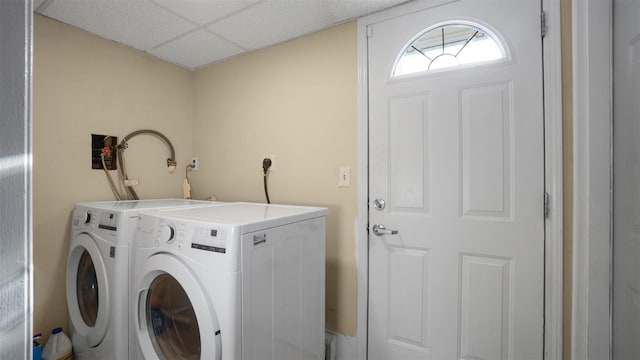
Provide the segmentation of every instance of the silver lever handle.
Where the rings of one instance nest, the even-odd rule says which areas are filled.
[[[387,235],[392,235],[399,234],[397,230],[386,229],[386,227],[382,224],[374,224],[372,230],[374,234],[378,236]]]

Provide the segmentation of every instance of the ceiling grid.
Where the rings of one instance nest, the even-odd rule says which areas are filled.
[[[34,0],[34,8],[37,13],[113,41],[132,47],[179,66],[192,70],[247,52],[267,47],[318,31],[403,3],[408,0]]]

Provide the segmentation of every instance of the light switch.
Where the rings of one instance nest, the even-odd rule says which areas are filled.
[[[338,186],[341,187],[350,187],[351,185],[351,171],[350,167],[340,167],[339,172],[339,179]]]

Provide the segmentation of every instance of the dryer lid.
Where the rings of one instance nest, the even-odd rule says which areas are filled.
[[[197,207],[163,210],[150,211],[148,214],[179,219],[201,221],[238,227],[243,234],[271,227],[279,226],[314,218],[326,216],[328,213],[328,209],[319,207],[309,207],[285,205],[264,204],[256,203],[228,203],[216,206],[204,207]]]

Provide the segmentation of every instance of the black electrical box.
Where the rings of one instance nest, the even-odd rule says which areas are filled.
[[[91,134],[91,149],[92,169],[103,169],[102,155],[104,152],[104,160],[107,170],[117,170],[117,137],[107,135]]]

